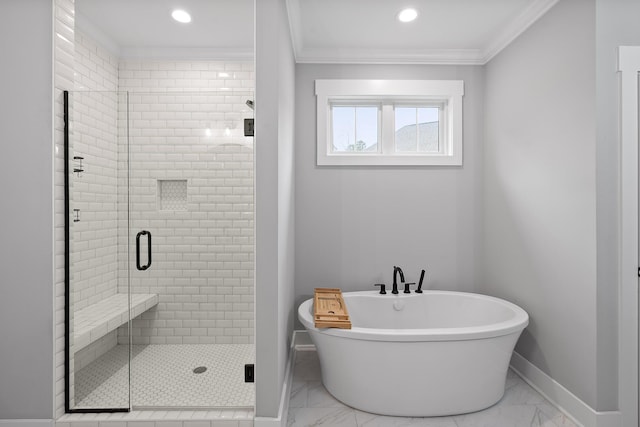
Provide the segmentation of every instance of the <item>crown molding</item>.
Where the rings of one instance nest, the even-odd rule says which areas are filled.
[[[522,13],[504,27],[496,30],[495,35],[485,46],[481,46],[476,49],[422,49],[416,50],[361,48],[310,48],[304,45],[302,15],[300,9],[301,0],[286,0],[290,31],[294,52],[294,56],[297,63],[352,64],[423,64],[446,65],[484,65],[506,47],[557,3],[560,0],[535,0],[524,9]]]
[[[449,65],[453,64],[476,65],[482,65],[482,51],[474,49],[439,49],[405,50],[395,49],[391,50],[379,49],[361,49],[355,48],[343,49],[322,48],[314,49],[306,48],[296,54],[296,63],[317,63],[358,64],[420,64]]]
[[[298,53],[303,51],[302,34],[300,4],[298,0],[286,0],[286,6],[289,23],[290,36],[292,41],[294,58],[295,62],[298,62]]]
[[[483,63],[484,65],[510,44],[555,5],[560,0],[537,0],[532,3],[517,17],[500,30],[487,45],[484,50],[483,57]]]

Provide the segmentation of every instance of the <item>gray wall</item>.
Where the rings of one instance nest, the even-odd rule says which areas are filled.
[[[486,66],[484,165],[484,275],[479,291],[514,301],[529,313],[531,320],[516,348],[521,355],[563,385],[593,408],[597,407],[596,229],[595,38],[595,4],[593,0],[562,0]]]
[[[0,419],[51,419],[53,415],[53,207],[52,76],[52,2],[48,0],[3,0],[2,5],[3,16],[9,17],[0,27],[0,49],[3,65],[0,69],[0,90],[4,101],[0,105],[0,140],[4,149],[0,160],[0,197],[2,201],[2,220],[0,228]]]
[[[391,284],[394,264],[403,267],[407,281],[418,281],[421,268],[428,269],[426,288],[471,291],[475,289],[478,273],[477,253],[481,218],[483,68],[477,66],[325,65],[297,64],[296,72],[296,308],[303,300],[312,297],[314,287],[340,287],[346,291],[373,289],[375,283]],[[314,93],[314,79],[462,79],[466,85],[463,100],[464,130],[463,167],[316,167],[316,99]]]
[[[619,209],[618,185],[619,173],[619,97],[617,65],[617,47],[621,45],[640,45],[640,26],[637,21],[640,14],[640,3],[636,0],[596,0],[596,90],[597,96],[596,113],[597,117],[596,164],[597,193],[598,285],[597,297],[598,339],[597,361],[598,365],[598,381],[597,410],[617,410],[617,381],[618,281]]]
[[[256,68],[255,153],[256,259],[256,417],[277,417],[284,377],[292,329],[293,303],[294,233],[293,131],[294,123],[294,72],[295,66],[287,19],[285,0],[256,0]]]

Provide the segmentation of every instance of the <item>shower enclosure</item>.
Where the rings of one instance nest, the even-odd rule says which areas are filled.
[[[252,118],[253,90],[221,88],[212,90],[139,92],[115,91],[74,91],[65,94],[66,174],[66,354],[66,408],[68,412],[119,411],[150,408],[254,408],[254,388],[251,380],[254,356],[254,272],[253,138],[244,134]]]

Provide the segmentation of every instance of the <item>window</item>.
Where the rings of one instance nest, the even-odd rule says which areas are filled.
[[[440,118],[442,115],[438,106],[395,106],[394,123],[394,147],[396,153],[442,153],[443,143],[443,138],[439,132],[445,128],[440,125]]]
[[[331,153],[366,152],[377,151],[377,147],[379,138],[379,107],[375,105],[374,106],[362,105],[342,105],[338,104],[331,107],[332,114],[331,118],[332,128],[331,140],[332,138]]]
[[[317,110],[317,165],[462,165],[462,105],[463,81],[402,80],[316,80]]]

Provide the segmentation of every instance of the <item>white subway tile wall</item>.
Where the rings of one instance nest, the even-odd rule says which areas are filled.
[[[54,221],[55,233],[55,312],[54,316],[55,336],[55,418],[60,417],[64,412],[65,376],[64,372],[65,356],[64,300],[65,270],[64,256],[65,250],[64,219],[64,128],[63,91],[72,89],[74,85],[74,38],[75,14],[74,0],[54,0],[54,70],[54,119],[55,170],[54,179],[55,217]]]
[[[76,312],[115,294],[118,289],[118,247],[117,243],[118,215],[117,207],[118,187],[118,133],[117,122],[118,100],[117,91],[118,71],[117,67],[118,59],[80,32],[75,33],[75,90],[71,95],[71,121],[70,158],[79,157],[84,158],[72,161],[74,169],[83,170],[72,175],[71,207],[80,220],[71,224],[71,260],[72,266],[71,287],[73,291],[72,303],[73,311]]]
[[[130,178],[130,215],[132,234],[145,229],[152,233],[152,267],[146,271],[131,271],[131,290],[135,293],[158,293],[159,305],[132,322],[133,344],[252,344],[254,332],[253,245],[254,208],[253,201],[253,140],[243,136],[243,120],[253,116],[245,101],[253,98],[253,62],[120,61],[119,70],[119,90],[129,92]],[[160,202],[165,186],[172,186],[175,196],[169,207]],[[141,264],[147,263],[144,247],[141,252]],[[135,246],[130,246],[130,253],[135,253]]]
[[[77,172],[70,175],[70,209],[75,220],[70,222],[70,287],[72,291],[70,298],[70,319],[73,326],[77,326],[74,317],[75,313],[115,295],[118,290],[118,214],[117,210],[118,184],[118,131],[117,58],[77,30],[74,36],[74,89],[70,94],[70,133],[69,156],[71,160],[69,167]],[[118,343],[115,338],[92,346],[79,354],[75,353],[81,348],[72,340],[70,346],[70,403],[74,405],[75,387],[75,372],[102,355]],[[73,327],[70,329],[72,336],[78,336]]]
[[[110,350],[117,345],[117,331],[112,331],[83,348],[77,351],[74,356],[74,372],[77,372],[105,354]]]

